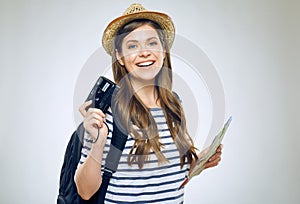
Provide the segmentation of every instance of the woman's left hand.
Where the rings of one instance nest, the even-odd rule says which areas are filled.
[[[208,161],[207,161],[205,165],[205,169],[208,168],[210,168],[218,165],[221,160],[221,157],[223,146],[224,145],[220,144],[217,149],[215,154],[210,157]]]

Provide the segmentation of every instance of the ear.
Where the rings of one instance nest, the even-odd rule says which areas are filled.
[[[123,61],[122,56],[116,48],[115,53],[116,53],[116,57],[119,63],[123,66],[124,66],[124,62]]]

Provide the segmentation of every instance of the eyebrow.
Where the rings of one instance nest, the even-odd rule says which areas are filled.
[[[148,41],[149,41],[153,39],[158,40],[160,40],[156,37],[151,37],[145,40]],[[126,44],[130,43],[131,42],[140,42],[137,40],[129,40],[125,42],[127,43]]]

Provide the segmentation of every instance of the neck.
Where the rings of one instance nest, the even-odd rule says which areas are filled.
[[[148,85],[146,84],[141,85],[134,83],[132,85],[134,89],[135,92],[140,99],[144,104],[145,106],[149,108],[160,107],[160,104],[158,100],[157,99],[157,93],[154,84],[152,83]]]

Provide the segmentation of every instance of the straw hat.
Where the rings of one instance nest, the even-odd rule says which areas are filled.
[[[128,8],[127,8],[123,15],[115,19],[111,22],[108,25],[105,30],[103,34],[102,40],[102,44],[104,48],[109,55],[112,55],[113,51],[113,45],[114,41],[113,40],[117,33],[119,29],[127,23],[133,20],[138,19],[148,19],[157,23],[158,23],[165,32],[167,43],[169,48],[171,48],[175,35],[175,28],[171,18],[166,14],[158,12],[146,10],[141,4],[133,4]]]

